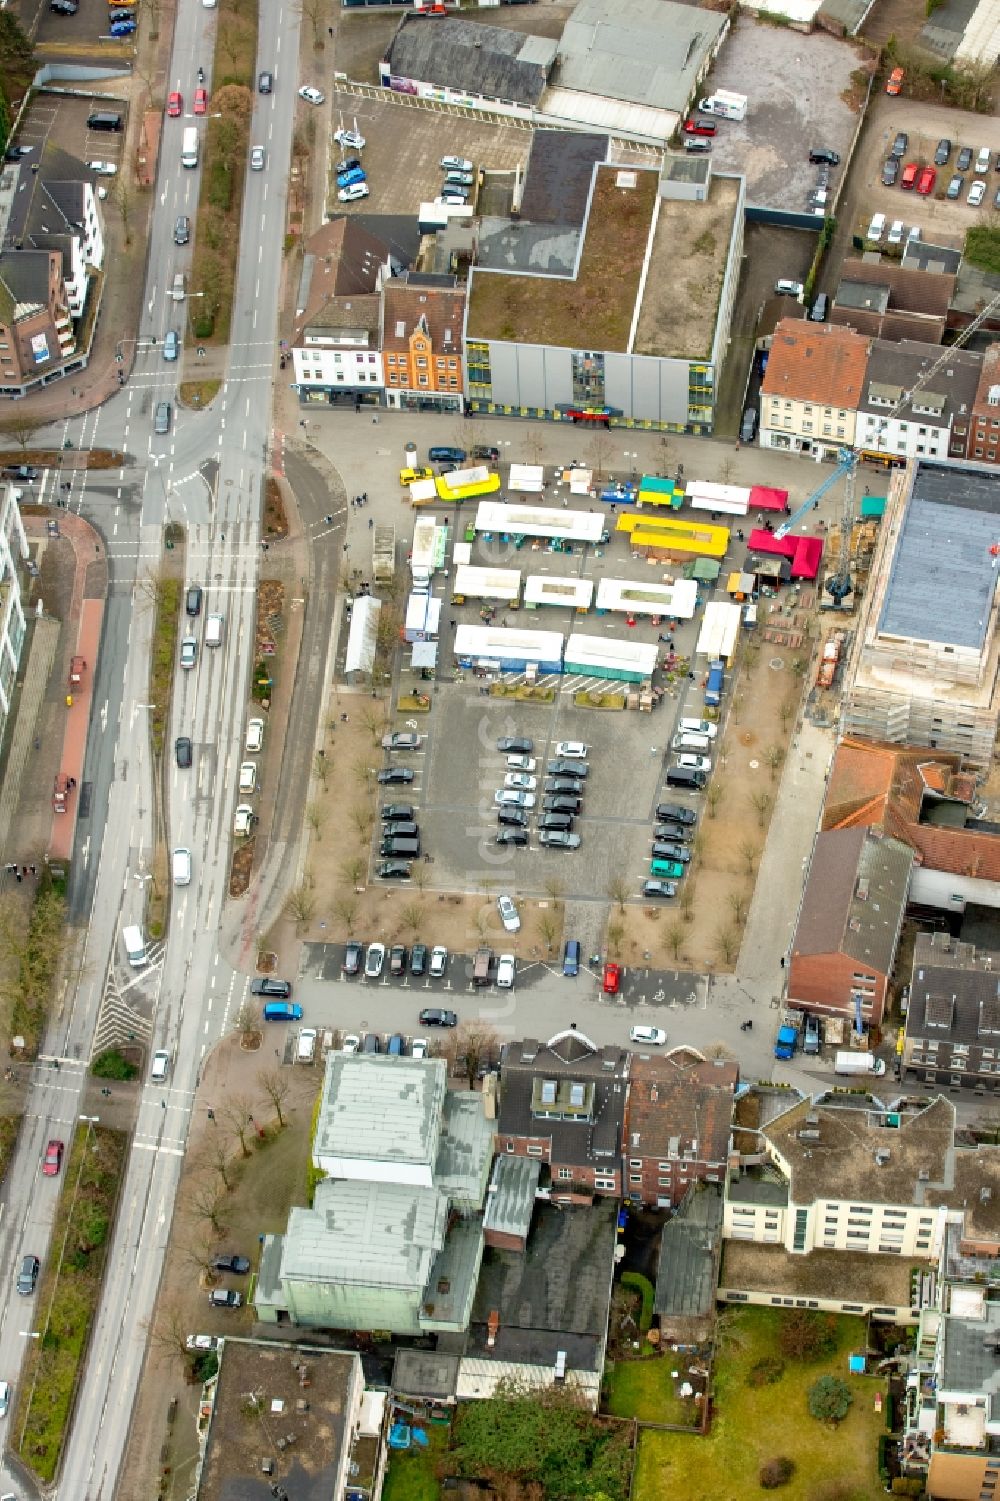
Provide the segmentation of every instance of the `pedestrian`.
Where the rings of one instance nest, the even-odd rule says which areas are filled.
[[[373,529],[374,525],[374,520],[370,516],[368,523],[369,529]]]
[[[324,522],[328,525],[332,525],[334,519],[332,514],[327,514],[324,518]]]
[[[780,966],[783,970],[785,967],[785,958],[782,954],[779,961]]]
[[[299,426],[304,429],[306,427],[306,423],[305,419],[300,419]]]
[[[376,415],[372,417],[372,425],[378,425],[379,417]]]
[[[758,512],[756,516],[756,524],[758,527],[761,526],[763,519],[763,513]]]
[[[22,883],[22,877],[19,870],[15,868],[15,874],[18,885]]]
[[[220,539],[223,543],[225,540],[225,532],[221,532],[220,535]]]
[[[37,874],[37,869],[36,865],[32,864],[29,868],[30,868],[30,873],[34,878]]]
[[[365,505],[368,503],[368,499],[367,492],[362,492],[361,499],[361,504]]]
[[[334,32],[332,26],[328,28],[328,33],[329,37],[333,38]]]
[[[450,626],[453,630],[457,628],[457,621],[454,619],[450,619]]]

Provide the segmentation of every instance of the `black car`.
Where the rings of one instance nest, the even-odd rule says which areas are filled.
[[[499,463],[500,455],[499,448],[491,445],[475,445],[472,450],[473,458],[481,461]]]
[[[189,737],[183,736],[177,738],[175,742],[175,753],[176,763],[179,768],[186,769],[192,767],[193,757],[192,741]]]
[[[213,1258],[212,1265],[213,1270],[243,1275],[249,1273],[251,1265],[250,1260],[245,1256],[235,1255],[220,1255]]]
[[[39,470],[33,466],[21,465],[9,465],[4,467],[4,472],[11,475],[16,479],[30,482],[38,478]],[[16,147],[6,153],[7,160],[16,160],[30,152],[32,147]]]
[[[654,827],[653,836],[655,840],[671,840],[684,843],[689,836],[689,830],[686,826],[673,822],[658,824]]]
[[[961,147],[956,158],[956,168],[958,172],[966,172],[971,165],[973,156],[973,149],[970,147]]]
[[[809,153],[809,162],[815,164],[826,164],[834,167],[840,163],[840,155],[830,148],[822,147],[820,148],[812,148]]]
[[[378,1054],[380,1051],[380,1041],[378,1033],[368,1032],[363,1037],[361,1052],[368,1054]]]
[[[934,164],[938,166],[942,166],[948,162],[950,158],[952,149],[952,141],[947,138],[942,138],[938,143],[934,157]]]
[[[345,975],[354,976],[360,973],[364,946],[359,940],[349,940],[345,947],[345,954],[341,969]]]
[[[498,825],[514,828],[526,828],[528,824],[528,814],[521,809],[510,807],[503,807],[497,810]]]
[[[554,813],[575,814],[579,812],[583,801],[577,796],[564,794],[544,797],[542,807],[543,813]]]
[[[497,750],[501,752],[529,754],[533,751],[534,743],[532,739],[520,737],[501,737],[497,742]]]
[[[353,156],[349,156],[340,162],[336,169],[338,175],[348,173],[361,168],[362,164],[360,158]]]
[[[71,16],[76,14],[78,10],[78,5],[75,0],[50,0],[50,10],[54,13],[67,16]]]
[[[201,585],[191,585],[186,592],[185,601],[185,610],[187,615],[192,618],[200,615],[203,601],[203,590]]]
[[[545,813],[538,819],[538,826],[540,830],[555,830],[570,831],[573,826],[573,816],[567,813]]]
[[[280,998],[289,998],[292,994],[292,983],[286,980],[275,979],[270,977],[259,977],[252,980],[250,988],[252,994]]]
[[[416,977],[421,977],[426,973],[428,960],[428,950],[426,945],[422,943],[415,943],[412,948],[410,956],[410,974]]]
[[[645,898],[673,898],[676,894],[676,883],[652,879],[644,881],[641,894]]]
[[[547,777],[543,784],[543,792],[548,795],[561,794],[579,795],[580,790],[579,783],[575,780],[565,777]]]
[[[401,861],[382,861],[377,870],[378,879],[389,880],[410,880],[412,875],[410,863]]]
[[[896,183],[899,173],[899,159],[895,157],[890,156],[885,162],[882,169],[881,178],[883,185],[891,187]]]
[[[405,945],[401,944],[391,946],[390,955],[390,974],[397,977],[405,974],[407,961],[407,950]]]
[[[414,778],[414,772],[412,768],[395,766],[379,770],[377,777],[377,782],[382,785],[397,785],[413,783]]]
[[[273,87],[273,74],[268,70],[264,70],[260,72],[258,80],[258,90],[263,95],[272,93]]]
[[[507,845],[524,847],[528,845],[529,839],[527,830],[523,828],[500,828],[495,838],[495,844],[500,845]]]
[[[455,1012],[450,1010],[437,1008],[424,1008],[419,1014],[420,1025],[429,1026],[452,1027],[457,1026],[457,1016]]]
[[[652,847],[652,858],[670,860],[685,863],[689,862],[691,858],[691,851],[688,846],[670,841],[664,841],[654,840]]]
[[[906,153],[908,145],[908,134],[904,131],[900,131],[896,133],[891,151],[891,155],[898,158],[902,158]]]
[[[672,821],[690,826],[695,824],[697,820],[697,812],[683,805],[662,803],[657,805],[655,815],[658,820]]]
[[[34,1291],[40,1269],[40,1260],[35,1254],[23,1255],[16,1283],[17,1293],[29,1297]]]
[[[546,775],[560,777],[570,777],[580,781],[586,779],[589,773],[589,766],[584,762],[573,760],[554,760],[548,762],[546,766]]]
[[[414,809],[412,805],[406,804],[389,804],[384,806],[381,811],[381,818],[383,822],[407,822],[414,820]]]
[[[108,18],[110,23],[121,21],[135,21],[135,13],[134,9],[114,9],[109,11]]]

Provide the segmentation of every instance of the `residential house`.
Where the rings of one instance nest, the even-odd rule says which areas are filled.
[[[581,1032],[571,1027],[541,1044],[531,1038],[506,1045],[503,1056],[496,1138],[497,1153],[535,1158],[547,1168],[543,1182],[555,1199],[593,1193],[621,1196],[622,1134],[630,1053],[614,1044],[600,1048]]]
[[[933,269],[923,269],[908,262],[904,264],[886,260],[848,258],[842,265],[840,279],[830,308],[830,319],[835,324],[853,329],[860,334],[892,341],[912,340],[935,346],[942,343],[947,321],[949,305],[955,287],[956,275],[946,268],[947,260],[933,263]]]
[[[911,906],[938,908],[958,915],[970,904],[1000,908],[1000,827],[976,816],[977,782],[974,773],[962,770],[962,757],[959,753],[874,743],[849,735],[837,747],[829,776],[822,820],[823,830],[872,826],[910,845],[915,855],[908,900]]]
[[[737,1064],[720,1059],[709,1061],[690,1050],[677,1050],[661,1056],[635,1054],[631,1061],[624,1122],[624,1190],[628,1201],[651,1207],[676,1208],[697,1182],[722,1183],[729,1150],[733,1097],[740,1076]]]
[[[898,462],[923,456],[945,459],[966,457],[970,419],[981,367],[980,355],[960,350],[948,351],[947,362],[930,377],[929,373],[941,356],[941,349],[906,340],[894,343],[881,339],[872,340],[858,411],[856,441],[865,462],[883,457]]]
[[[761,389],[760,446],[835,459],[842,447],[855,445],[857,410],[862,399],[871,341],[848,329],[829,324],[783,320],[775,330]]]
[[[394,269],[389,247],[352,218],[338,217],[323,225],[306,243],[298,290],[295,326],[291,349],[295,383],[302,404],[349,402],[355,405],[381,403],[384,375],[381,346],[381,294]]]
[[[285,1236],[267,1236],[255,1293],[256,1314],[261,1321],[358,1330],[387,1329],[397,1334],[460,1333],[467,1327],[483,1249],[482,1211],[492,1156],[493,1135],[480,1092],[448,1090],[445,1060],[329,1053],[312,1146],[313,1168],[328,1175],[317,1184],[312,1207],[292,1209]]]
[[[384,354],[386,404],[390,409],[462,413],[464,408],[463,341],[466,289],[454,276],[410,272],[386,285],[383,294],[381,341]]]
[[[967,764],[983,768],[990,766],[1000,718],[1000,617],[995,607],[997,516],[1000,511],[1000,476],[990,466],[918,459],[894,473],[844,671],[841,704],[841,734],[961,753]]]
[[[882,1019],[906,904],[913,854],[908,845],[862,827],[819,833],[816,838],[794,932],[787,967],[787,996],[790,1005],[819,1014],[843,1017],[853,1025],[856,1021],[878,1026]]]
[[[1000,952],[978,951],[973,944],[959,941],[946,931],[916,935],[905,1024],[902,1075],[945,1088],[972,1088],[994,1092],[1000,1087]]]
[[[76,354],[76,341],[63,274],[63,256],[58,250],[15,250],[0,252],[0,393],[9,397],[27,394],[30,389],[59,374],[61,367]]]
[[[969,457],[979,462],[993,464],[1000,462],[1000,342],[990,345],[983,355],[981,374],[972,409],[972,428],[969,443]]]

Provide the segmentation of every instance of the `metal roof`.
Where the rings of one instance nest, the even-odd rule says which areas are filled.
[[[541,1165],[537,1159],[501,1154],[495,1159],[484,1219],[484,1230],[526,1238],[529,1232]]]
[[[579,0],[560,38],[558,74],[553,80],[559,87],[668,110],[683,111],[729,23],[726,15],[666,0]]]
[[[443,1246],[448,1225],[448,1200],[437,1188],[327,1179],[317,1185],[313,1208],[292,1208],[282,1246],[281,1281],[333,1282],[349,1285],[423,1291],[435,1256]]]
[[[332,1051],[327,1055],[326,1072],[313,1144],[313,1159],[331,1158],[432,1165],[437,1160],[447,1082],[447,1065],[443,1059],[418,1059],[384,1055],[348,1054]]]

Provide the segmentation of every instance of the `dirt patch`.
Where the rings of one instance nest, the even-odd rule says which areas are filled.
[[[288,535],[288,523],[283,494],[279,481],[273,475],[266,478],[263,523],[266,536],[283,537]]]
[[[252,873],[255,850],[255,836],[250,836],[235,851],[232,859],[229,891],[230,897],[242,897],[249,888]]]
[[[255,660],[275,654],[275,637],[283,629],[283,616],[285,597],[285,584],[279,580],[263,579],[258,586],[255,631]]]
[[[0,467],[7,468],[29,466],[40,469],[66,467],[83,468],[97,470],[120,468],[124,462],[124,454],[120,451],[97,449],[80,452],[73,450],[20,450],[0,449]]]

